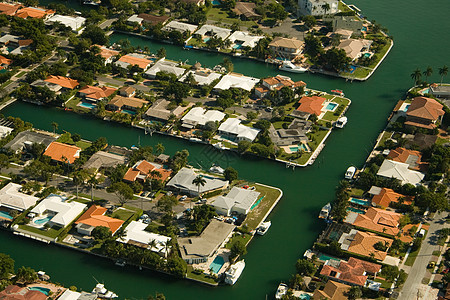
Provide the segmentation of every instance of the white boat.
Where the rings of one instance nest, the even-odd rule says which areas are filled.
[[[347,117],[344,116],[340,118],[334,123],[335,127],[339,128],[343,128],[346,125],[347,121]]]
[[[260,235],[264,235],[267,232],[271,225],[271,221],[266,221],[268,222],[264,222],[257,228],[256,233]]]
[[[116,259],[115,265],[118,266],[123,267],[127,264],[126,263],[124,260],[118,259],[117,261]]]
[[[208,170],[212,173],[221,174],[221,175],[225,173],[224,172],[225,170],[219,166],[214,165]]]
[[[279,69],[285,71],[295,73],[303,73],[307,71],[307,69],[296,65],[294,64],[290,61],[283,61],[283,62],[279,67]]]
[[[234,264],[230,266],[230,267],[225,273],[225,283],[232,285],[236,283],[242,272],[245,267],[245,263],[244,260],[241,260]]]
[[[275,295],[275,299],[282,299],[283,296],[287,294],[288,288],[288,286],[284,283],[280,283],[278,287]]]
[[[198,138],[192,137],[188,139],[190,140],[188,141],[197,142],[202,142],[202,140]]]
[[[104,284],[98,283],[93,290],[92,293],[94,293],[101,299],[111,299],[118,298],[118,295],[111,291],[107,290],[104,286]]]
[[[319,219],[327,219],[329,215],[329,214],[331,211],[331,205],[332,204],[328,203],[321,209],[319,216]]]
[[[350,166],[347,170],[345,174],[345,179],[351,180],[353,177],[356,171],[356,168],[354,166]]]
[[[214,147],[220,150],[228,150],[231,148],[226,147],[220,142],[213,144]]]

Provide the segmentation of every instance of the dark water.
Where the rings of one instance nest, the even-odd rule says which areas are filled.
[[[58,122],[60,129],[78,133],[88,140],[102,136],[107,137],[110,143],[126,146],[137,144],[139,134],[143,145],[153,145],[162,142],[170,154],[182,148],[189,149],[191,164],[209,166],[212,161],[216,161],[224,167],[230,165],[237,169],[243,178],[276,186],[283,189],[285,195],[270,217],[273,225],[265,236],[255,238],[249,247],[249,252],[245,257],[247,267],[236,285],[232,287],[211,288],[186,281],[180,281],[155,273],[115,267],[110,262],[62,248],[44,245],[13,236],[8,233],[0,233],[0,252],[6,252],[16,259],[18,265],[27,265],[37,269],[44,269],[56,280],[68,286],[73,284],[88,290],[96,283],[93,277],[104,282],[123,298],[141,298],[158,291],[162,292],[170,299],[263,299],[267,294],[270,298],[281,280],[287,281],[294,270],[294,263],[312,243],[324,226],[316,219],[320,208],[326,203],[332,201],[335,187],[348,166],[352,164],[359,166],[363,163],[395,103],[413,83],[410,74],[418,67],[422,69],[429,65],[435,69],[431,80],[439,81],[438,68],[445,64],[450,65],[450,41],[446,33],[450,32],[450,21],[447,15],[450,5],[446,0],[427,1],[426,9],[421,1],[358,0],[354,2],[370,20],[374,19],[388,28],[396,44],[383,64],[368,81],[361,83],[308,74],[289,74],[293,79],[307,81],[308,87],[328,91],[336,88],[343,89],[353,103],[346,115],[350,121],[343,130],[333,132],[314,166],[293,171],[278,163],[256,159],[243,159],[234,155],[215,152],[208,146],[190,144],[180,140],[156,135],[152,137],[143,135],[141,131],[61,111],[19,103],[14,104],[3,111],[5,115],[17,116],[33,123],[36,127],[51,130],[51,122]],[[185,51],[177,47],[131,37],[130,41],[135,45],[148,46],[153,52],[163,46],[167,48],[168,58],[193,63],[198,61],[207,66],[212,66],[222,61],[224,56],[196,51]],[[233,60],[236,72],[252,76],[263,77],[277,74],[276,70],[262,63],[237,58]],[[113,35],[112,41],[122,39],[123,35]]]

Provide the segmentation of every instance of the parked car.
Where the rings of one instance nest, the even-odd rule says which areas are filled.
[[[178,200],[183,201],[187,199],[187,197],[188,196],[184,195]]]
[[[428,263],[430,264],[426,265],[428,266],[426,267],[431,269],[435,267],[436,263],[437,262],[432,261]]]

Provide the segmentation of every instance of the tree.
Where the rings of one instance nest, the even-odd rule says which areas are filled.
[[[227,71],[228,72],[232,72],[234,68],[234,66],[231,60],[227,57],[225,57],[222,63],[222,65]]]
[[[399,274],[399,270],[397,266],[384,265],[381,271],[381,275],[387,280],[391,282],[395,280]]]
[[[156,292],[155,296],[150,295],[147,299],[148,300],[166,300],[166,296],[165,298],[164,294],[157,292]]]
[[[0,154],[0,170],[8,166],[9,164],[9,157],[5,154],[1,153],[3,154]]]
[[[161,47],[161,48],[157,50],[157,54],[156,54],[158,58],[162,58],[166,57],[166,49],[163,47]]]
[[[246,245],[245,245],[244,241],[240,240],[235,240],[231,246],[230,252],[230,256],[231,258],[235,258],[239,256],[244,255],[247,253]]]
[[[118,198],[120,204],[123,205],[130,200],[133,199],[133,194],[134,196],[133,190],[129,185],[123,182],[117,182],[113,184],[108,188],[108,192],[114,192]]]
[[[22,282],[26,284],[28,283],[32,283],[37,280],[38,277],[36,272],[34,269],[27,267],[23,267],[23,266],[19,268],[16,274],[16,277],[19,282]]]
[[[158,143],[156,146],[156,152],[158,155],[164,153],[165,149],[166,148],[162,145],[164,144]]]
[[[94,173],[93,175],[90,176],[87,182],[91,189],[91,199],[92,203],[94,201],[93,198],[93,191],[95,187],[96,189],[96,185],[97,186],[99,182],[96,177]]]
[[[442,85],[443,79],[446,75],[447,77],[448,72],[448,68],[445,64],[443,67],[439,68],[439,74],[441,77],[440,85]]]
[[[316,271],[316,266],[310,261],[306,259],[298,259],[296,263],[296,269],[298,274],[303,275],[309,276],[313,275]]]
[[[316,25],[317,21],[315,17],[311,15],[307,15],[302,17],[302,21],[303,21],[306,27],[311,28],[315,25]]]
[[[181,103],[181,101],[189,95],[190,91],[190,87],[187,85],[183,83],[179,82],[173,82],[168,85],[164,90],[164,95],[170,99],[174,99],[177,103]]]
[[[206,180],[204,179],[202,175],[198,175],[197,177],[193,179],[192,184],[194,184],[198,189],[198,193],[200,197],[200,187],[204,186],[206,184]]]
[[[53,132],[55,135],[57,128],[58,130],[59,124],[55,122],[52,122],[51,125],[53,128]]]
[[[352,286],[348,292],[347,291],[347,296],[349,300],[354,300],[358,299],[362,297],[362,292],[360,287],[358,286]]]
[[[83,38],[89,39],[91,42],[91,44],[105,45],[109,42],[109,38],[106,34],[106,32],[99,27],[94,25],[87,25],[81,36]]]
[[[251,121],[257,118],[258,117],[258,113],[253,111],[248,111],[250,112],[247,112],[246,116],[249,121]]]
[[[410,77],[414,80],[414,84],[417,85],[421,78],[421,74],[422,74],[420,70],[421,69],[417,69],[412,73],[411,73]]]
[[[92,231],[91,235],[95,240],[99,241],[103,241],[112,237],[112,233],[110,229],[110,228],[103,226],[96,226]]]
[[[250,141],[246,141],[245,140],[238,142],[238,148],[237,148],[239,153],[242,154],[245,152],[251,147],[252,143]]]
[[[262,130],[265,131],[269,129],[271,125],[270,121],[264,119],[260,119],[262,120],[258,120],[255,124],[254,127]]]
[[[72,174],[73,183],[76,185],[76,196],[78,199],[79,186],[84,184],[85,180],[87,179],[88,175],[84,170],[78,170]]]
[[[167,214],[171,215],[172,213],[173,206],[177,205],[177,201],[176,197],[172,195],[173,196],[164,195],[164,196],[160,198],[156,204],[156,206],[158,210],[166,213]]]
[[[352,59],[348,57],[345,51],[345,50],[334,47],[325,52],[323,56],[322,55],[324,62],[325,67],[334,71],[339,72],[342,70],[347,70],[349,65]]]
[[[232,183],[233,181],[238,179],[238,171],[231,167],[229,167],[225,169],[224,174],[225,179]]]
[[[427,83],[428,81],[428,77],[432,75],[433,71],[434,70],[430,67],[432,66],[428,66],[424,72],[423,70],[423,74],[426,78]]]
[[[8,279],[9,277],[9,275],[14,273],[14,260],[8,255],[1,253],[0,254],[0,279]]]

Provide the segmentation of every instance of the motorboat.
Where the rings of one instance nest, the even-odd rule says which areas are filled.
[[[107,290],[104,286],[104,284],[98,283],[93,290],[92,293],[96,294],[100,299],[111,299],[118,298],[118,295],[111,291]]]
[[[342,128],[346,125],[347,121],[347,117],[344,116],[340,118],[334,123],[334,126],[338,128]]]
[[[264,222],[257,228],[256,233],[260,235],[264,235],[267,232],[271,225],[271,221],[266,221],[268,222]]]
[[[225,170],[219,166],[215,165],[213,165],[209,170],[209,172],[219,174],[221,175],[225,173],[224,172]]]
[[[198,138],[192,137],[188,139],[190,140],[188,141],[195,142],[202,142],[202,140]]]
[[[275,299],[282,299],[283,296],[287,294],[288,290],[288,286],[284,283],[280,283],[278,287],[275,295]]]
[[[327,219],[331,211],[331,205],[332,204],[328,203],[321,209],[319,216],[319,219]]]
[[[127,264],[126,263],[124,260],[120,259],[118,259],[115,263],[115,265],[122,267],[123,267]]]
[[[229,284],[230,285],[234,285],[239,278],[242,272],[245,267],[245,263],[244,260],[241,260],[232,265],[230,267],[225,273],[225,283]]]
[[[285,71],[295,73],[303,73],[307,71],[307,69],[296,65],[294,64],[290,61],[283,61],[283,62],[279,67],[279,69]]]
[[[213,144],[213,147],[217,148],[215,149],[224,150],[228,150],[231,148],[226,147],[220,142]]]
[[[355,174],[356,170],[356,168],[354,166],[350,166],[347,170],[345,174],[345,179],[351,180]]]
[[[333,89],[335,90],[331,90],[332,93],[336,95],[342,96],[346,96],[345,95],[343,91],[338,89]]]

